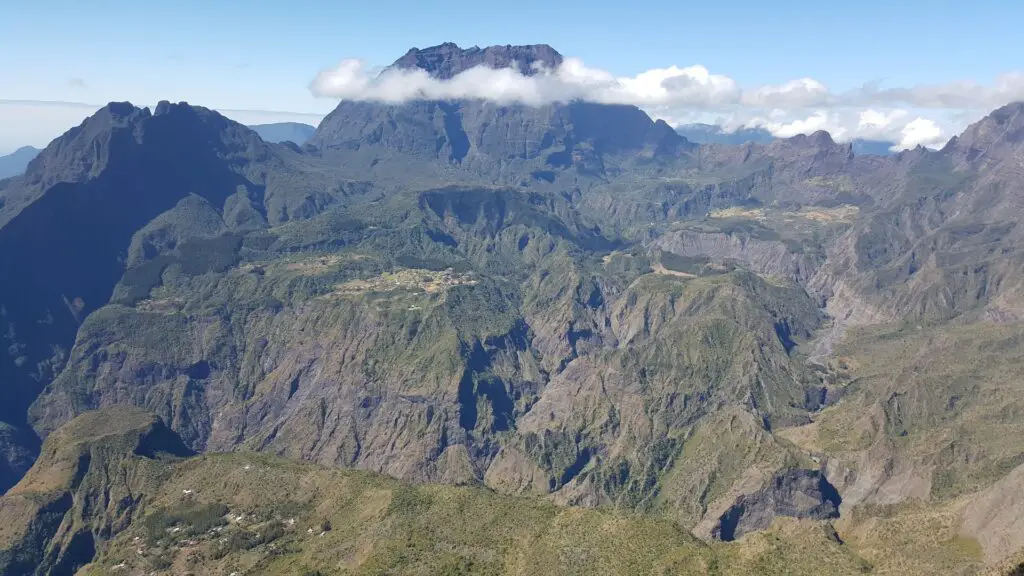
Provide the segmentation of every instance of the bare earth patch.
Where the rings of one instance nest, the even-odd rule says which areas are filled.
[[[315,275],[324,273],[334,266],[341,262],[342,258],[340,255],[332,254],[286,264],[285,268],[290,271],[297,272],[304,275]]]
[[[738,218],[762,221],[766,221],[773,217],[789,220],[797,218],[823,223],[852,223],[856,218],[859,212],[858,207],[850,205],[841,205],[833,208],[817,207],[805,207],[796,212],[767,210],[763,208],[753,208],[733,207],[712,211],[709,216],[717,219]]]
[[[848,205],[842,205],[834,208],[826,208],[816,207],[810,208],[806,207],[801,209],[797,214],[802,217],[820,222],[843,222],[852,223],[856,218],[859,212],[859,207]]]
[[[662,263],[656,263],[652,265],[653,271],[658,274],[675,276],[685,278],[693,278],[697,276],[690,273],[672,270],[666,268]]]
[[[148,312],[164,314],[173,314],[179,312],[185,304],[184,298],[158,298],[145,300],[138,302],[135,307],[138,310]]]
[[[725,219],[726,218],[739,218],[761,220],[766,219],[766,210],[759,208],[730,207],[729,208],[712,211],[709,215],[713,218]]]
[[[437,293],[459,285],[472,285],[478,282],[469,274],[463,274],[457,273],[450,269],[443,271],[433,271],[422,269],[401,269],[394,272],[387,272],[374,278],[353,280],[337,285],[332,295],[353,295],[374,292],[387,292],[397,290],[405,290],[422,291],[429,294]]]

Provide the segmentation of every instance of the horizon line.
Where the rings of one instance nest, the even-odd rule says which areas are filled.
[[[101,108],[112,102],[119,101],[111,101],[105,104],[96,104],[81,102],[54,100],[10,99],[0,98],[0,105],[30,105],[53,106],[64,106],[97,109]],[[322,119],[327,113],[300,112],[281,110],[231,108],[215,107],[208,108],[219,112],[238,113],[250,113],[304,116]],[[122,100],[133,105],[138,106],[129,100]],[[156,105],[152,104],[140,107],[148,108]],[[205,107],[201,104],[188,104]]]

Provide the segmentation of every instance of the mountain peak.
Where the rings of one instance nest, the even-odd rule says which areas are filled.
[[[25,173],[29,182],[47,187],[58,182],[79,182],[101,171],[106,164],[106,157],[109,150],[111,136],[114,132],[135,134],[134,138],[139,139],[136,130],[141,122],[152,116],[148,108],[139,108],[128,102],[110,102],[85,119],[80,125],[72,128],[45,147],[28,165]]]
[[[824,130],[819,130],[809,135],[809,139],[815,146],[833,146],[835,143],[830,133]]]
[[[39,154],[40,150],[31,146],[24,146],[6,155],[0,156],[0,180],[10,177],[23,174],[29,162]]]
[[[482,65],[495,69],[513,67],[523,74],[529,76],[535,74],[539,67],[556,68],[563,62],[563,56],[548,44],[491,46],[483,48],[475,46],[464,49],[453,43],[447,42],[442,44],[423,49],[413,48],[392,64],[391,68],[425,70],[433,77],[440,79],[449,79],[462,72],[471,68]]]
[[[980,120],[971,125],[961,134],[952,138],[941,151],[958,156],[968,163],[973,163],[979,161],[990,162],[999,160],[1006,154],[1014,155],[1024,145],[1024,101],[1008,104],[996,109]]]
[[[785,139],[786,142],[796,146],[810,148],[831,148],[836,144],[829,132],[823,130],[819,130],[809,135],[805,134],[798,134],[792,137]]]
[[[1004,124],[1009,123],[1016,127],[1020,127],[1024,126],[1024,100],[1010,103],[999,108],[990,113],[989,117],[995,121]]]
[[[155,130],[164,142],[179,144],[190,142],[198,145],[229,140],[239,141],[238,147],[244,149],[250,131],[242,126],[212,110],[182,102],[174,104],[162,100],[152,113],[149,108],[140,108],[128,102],[111,102],[53,141],[28,164],[25,174],[28,183],[46,188],[58,182],[80,182],[97,175],[106,167],[112,149],[117,149],[128,155]],[[253,139],[258,139],[254,132],[250,134]]]

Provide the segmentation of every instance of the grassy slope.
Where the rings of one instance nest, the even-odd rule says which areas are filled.
[[[438,486],[410,486],[373,473],[325,468],[260,455],[205,455],[174,465],[169,479],[148,503],[144,517],[136,519],[84,573],[104,575],[120,564],[125,573],[183,573],[191,571],[213,574],[541,574],[779,574],[856,574],[865,565],[814,523],[782,522],[771,530],[734,543],[707,546],[667,520],[605,511],[558,507],[540,499],[499,495],[481,488]],[[229,521],[205,518],[202,510],[215,510],[210,504],[227,504]],[[202,523],[206,531],[195,535],[189,527]]]

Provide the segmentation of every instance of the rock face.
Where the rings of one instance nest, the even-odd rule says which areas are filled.
[[[413,48],[392,64],[392,68],[405,69],[421,69],[426,71],[433,77],[440,79],[449,79],[462,72],[477,66],[485,66],[491,68],[515,68],[519,73],[529,76],[536,74],[541,67],[551,70],[557,69],[562,63],[563,56],[546,44],[523,46],[492,46],[481,49],[475,46],[464,50],[454,43],[445,43],[440,45],[424,49]]]
[[[713,536],[724,541],[732,541],[746,533],[768,528],[776,516],[825,520],[839,517],[841,498],[836,490],[819,470],[786,469],[779,472],[759,491],[752,494],[740,496],[721,518],[713,531]]]
[[[152,414],[133,407],[118,407],[80,416],[49,437],[42,447],[39,459],[21,481],[0,499],[0,520],[4,528],[0,532],[0,574],[70,574],[91,561],[101,541],[108,539],[127,527],[149,491],[156,488],[162,459],[188,456],[192,454],[174,433]]]
[[[598,105],[582,102],[534,107],[518,105],[500,106],[484,101],[458,100],[454,101],[416,101],[395,105],[372,102],[344,101],[321,122],[309,143],[316,152],[373,150],[378,163],[397,153],[462,165],[476,175],[493,177],[509,169],[504,165],[513,160],[539,160],[537,168],[546,173],[584,162],[590,170],[603,171],[601,155],[628,152],[673,156],[696,149],[663,121],[654,122],[635,106]],[[542,67],[553,70],[562,64],[562,56],[548,45],[476,47],[464,50],[449,43],[421,50],[413,49],[393,64],[392,68],[425,70],[434,78],[447,79],[476,66],[496,68],[513,67],[524,75],[534,75]]]
[[[576,163],[595,171],[604,171],[597,159],[600,155],[630,152],[672,157],[696,148],[662,121],[654,122],[636,107],[578,103],[531,107],[517,105],[499,108],[485,101],[434,102],[420,101],[391,105],[368,102],[344,101],[322,121],[308,144],[320,151],[375,151],[378,156],[400,154],[457,164],[477,174],[500,173],[504,164],[517,160],[538,160],[537,168],[543,170],[563,169]]]

